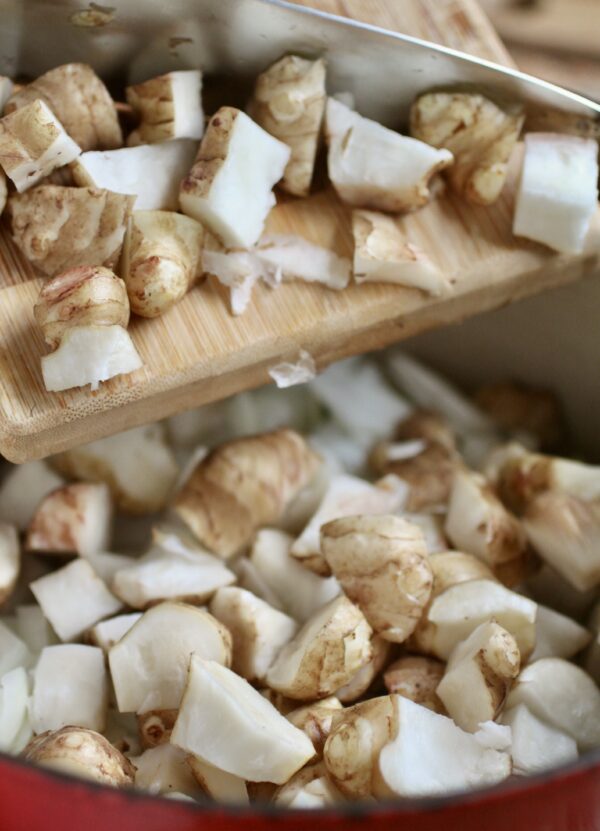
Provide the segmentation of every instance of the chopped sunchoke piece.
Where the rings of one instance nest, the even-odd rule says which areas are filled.
[[[286,717],[293,725],[304,731],[312,742],[317,756],[322,757],[324,744],[332,728],[334,718],[343,708],[341,701],[335,696],[330,697],[301,707],[288,713]]]
[[[514,216],[513,234],[545,244],[551,248],[564,253],[577,253],[583,250],[587,233],[598,203],[598,142],[594,139],[549,133],[528,133],[525,137],[525,151]]]
[[[224,564],[222,560],[207,552],[198,551],[188,556],[163,551],[159,548],[150,550],[145,556],[133,562],[131,566],[116,572],[112,582],[112,591],[132,608],[144,609],[162,600],[181,601],[197,604],[207,601],[217,590],[234,582],[236,577]]]
[[[165,794],[180,793],[193,798],[201,798],[201,791],[189,767],[185,753],[171,744],[165,743],[153,748],[146,749],[142,754],[131,759],[135,767],[135,786],[153,794]]]
[[[122,638],[141,617],[141,613],[137,612],[118,615],[97,623],[91,628],[88,634],[89,641],[94,645],[98,646],[106,653]]]
[[[192,164],[197,146],[195,141],[187,139],[177,139],[156,144],[146,144],[109,151],[93,151],[83,153],[72,166],[73,178],[78,186],[91,188],[104,188],[119,194],[127,194],[134,198],[136,210],[177,210],[179,182],[186,174]]]
[[[437,444],[443,446],[449,451],[456,451],[456,440],[454,431],[447,420],[441,415],[426,409],[416,409],[397,425],[394,438],[400,442],[408,442],[412,440],[422,440],[429,444]]]
[[[233,440],[219,446],[200,462],[176,497],[173,508],[201,542],[214,552],[225,558],[232,556],[250,543],[257,530],[262,526],[275,523],[283,513],[288,503],[310,481],[321,461],[301,436],[292,430],[283,429],[257,436]]]
[[[451,586],[472,580],[495,580],[494,576],[490,568],[483,562],[473,555],[458,551],[443,551],[431,554],[429,562],[433,572],[434,580],[432,596],[436,597],[442,593]]]
[[[421,796],[450,793],[458,790],[494,784],[507,778],[511,772],[511,759],[508,753],[486,746],[479,738],[461,730],[451,719],[433,712],[401,696],[392,696],[397,727],[396,734],[382,750],[379,756],[379,775],[390,794],[401,796]]]
[[[0,522],[0,604],[4,603],[11,594],[16,584],[20,569],[20,546],[17,528],[15,526]]]
[[[171,737],[171,742],[221,770],[250,781],[283,784],[314,755],[313,745],[305,733],[292,725],[256,690],[233,672],[212,661],[206,661],[193,654],[190,663],[189,677],[177,719]]]
[[[282,189],[296,196],[308,196],[314,170],[326,100],[325,78],[326,74],[325,62],[321,59],[314,61],[307,60],[295,55],[288,55],[275,63],[258,76],[250,106],[250,114],[263,129],[290,147],[291,155],[281,182]]]
[[[352,228],[354,240],[354,257],[353,264],[354,278],[357,283],[374,282],[392,283],[421,290],[433,295],[439,295],[447,285],[441,271],[425,252],[408,241],[392,218],[377,212],[362,210],[354,210],[352,214]]]
[[[0,119],[0,165],[9,179],[13,182],[19,193],[26,191],[55,169],[71,162],[81,153],[81,149],[69,136],[62,125],[45,103],[38,99],[22,108]]]
[[[316,377],[317,371],[315,362],[311,355],[306,350],[300,349],[297,361],[293,362],[283,362],[269,368],[268,373],[279,389],[283,389],[306,383]]]
[[[513,764],[513,773],[517,775],[528,775],[538,773],[553,767],[561,766],[578,758],[577,745],[571,736],[539,719],[522,703],[502,713],[501,722],[509,726],[512,734],[511,753]]]
[[[374,636],[371,641],[372,656],[368,663],[362,666],[349,682],[335,691],[335,696],[343,703],[353,703],[362,697],[369,689],[387,662],[393,647],[391,642],[379,636]]]
[[[332,250],[314,244],[300,236],[291,234],[285,235],[270,234],[263,237],[253,250],[258,258],[267,268],[266,279],[273,281],[276,285],[279,281],[286,282],[295,279],[311,283],[315,282],[320,283],[333,290],[340,290],[346,288],[350,282],[351,272],[350,260],[339,256]]]
[[[174,724],[179,710],[173,709],[163,709],[161,710],[151,710],[137,716],[137,721],[142,747],[146,749],[170,742],[170,738]]]
[[[29,651],[27,643],[10,628],[0,620],[0,677],[11,670],[21,666],[29,666],[32,657]]]
[[[276,791],[272,798],[272,803],[277,806],[293,809],[312,809],[325,808],[344,801],[344,797],[329,779],[325,765],[321,762],[317,762],[302,769]]]
[[[67,269],[85,265],[115,267],[118,260],[128,220],[133,207],[134,197],[87,187],[76,188],[53,185],[42,185],[24,194],[14,194],[9,198],[8,211],[13,241],[32,265],[47,276],[53,276]]]
[[[102,650],[96,647],[74,644],[63,644],[44,647],[34,671],[33,694],[31,704],[31,719],[34,732],[41,733],[47,730],[57,730],[67,725],[71,725],[102,731],[105,725],[108,697],[108,682]]]
[[[47,553],[79,554],[85,556],[107,550],[112,520],[112,509],[109,491],[105,484],[97,483],[74,483],[59,488],[49,493],[40,503],[28,527],[25,544],[26,550]]]
[[[311,392],[327,409],[348,435],[342,448],[362,467],[365,455],[375,441],[388,438],[399,422],[407,416],[413,408],[387,381],[377,366],[361,357],[355,357],[333,364],[318,376],[310,385]],[[335,456],[335,442],[340,433],[331,430],[322,432],[324,447],[334,445],[333,452]],[[346,458],[342,454],[341,459],[343,468],[348,469]],[[377,413],[377,418],[373,419],[373,413]]]
[[[401,695],[437,713],[446,714],[445,709],[436,692],[438,685],[444,676],[445,666],[442,662],[432,658],[412,655],[407,655],[393,662],[384,673],[384,682],[388,693]]]
[[[47,344],[53,349],[58,347],[66,331],[79,326],[107,326],[118,325],[126,329],[129,321],[129,303],[124,283],[109,269],[99,266],[79,266],[63,272],[43,284],[34,308],[34,316]]]
[[[397,694],[369,700],[346,710],[336,724],[325,745],[324,760],[328,771],[337,787],[347,796],[354,799],[371,797],[418,796],[441,794],[500,781],[510,774],[511,767],[509,754],[483,747],[475,737],[464,732],[449,719]]]
[[[221,107],[209,122],[193,166],[181,183],[179,200],[182,212],[206,225],[227,247],[249,248],[257,242],[262,233],[267,215],[276,202],[272,188],[282,177],[291,153],[290,148],[270,135],[244,113],[232,107]]]
[[[574,587],[582,592],[597,586],[600,582],[600,502],[588,502],[560,493],[549,491],[535,497],[528,507],[523,519],[523,527],[532,546],[541,557],[552,566]]]
[[[63,479],[51,470],[45,462],[38,460],[11,467],[0,483],[0,521],[15,524],[19,531],[24,531],[30,523],[36,509],[40,502],[52,491],[64,484]]]
[[[423,94],[416,99],[411,108],[410,123],[411,135],[433,146],[451,151],[454,157],[454,163],[446,175],[453,189],[461,196],[471,202],[482,205],[490,205],[499,197],[506,180],[508,164],[517,141],[525,118],[523,105],[512,104],[504,110],[481,94],[441,91]]]
[[[266,676],[266,683],[273,689],[291,698],[303,700],[313,700],[329,696],[349,681],[362,666],[368,663],[372,656],[370,640],[372,630],[360,610],[345,597],[341,596],[333,600],[307,621],[292,641],[282,648]]]
[[[566,495],[587,502],[600,501],[600,467],[572,460],[530,452],[516,443],[511,443],[499,449],[489,460],[487,475],[495,480],[500,495],[504,502],[517,514],[524,513],[535,497],[547,491]]]
[[[332,570],[321,553],[320,528],[329,521],[359,514],[390,514],[404,507],[405,493],[402,488],[389,490],[353,476],[341,474],[331,478],[327,489],[316,511],[300,535],[294,542],[291,548],[291,555],[308,568],[320,575],[328,576]]]
[[[144,317],[155,317],[161,315],[184,296],[202,271],[201,258],[204,235],[204,229],[199,223],[189,217],[170,211],[134,211],[125,238],[120,272],[126,286],[132,312]]]
[[[505,508],[483,476],[478,473],[464,469],[457,469],[453,478],[445,525],[446,535],[457,549],[474,555],[489,565],[499,579],[509,585],[520,584],[527,575],[531,556],[526,535],[519,521]]]
[[[104,618],[114,615],[122,608],[122,602],[111,593],[86,560],[79,558],[65,566],[32,582],[30,588],[48,620],[61,640],[66,641],[77,639],[86,630]]]
[[[530,387],[511,382],[500,382],[481,387],[474,396],[475,402],[501,429],[511,432],[523,433],[534,437],[543,449],[551,449],[560,444],[564,434],[564,421],[561,407],[556,395],[548,390]]]
[[[56,392],[77,387],[90,385],[92,391],[97,390],[100,383],[123,374],[128,374],[142,368],[143,363],[129,334],[122,326],[82,326],[70,329],[64,335],[60,345],[55,351],[42,357],[41,362],[45,390]]]
[[[44,615],[42,610],[39,605],[34,604],[17,606],[16,611],[16,630],[18,635],[26,644],[28,648],[34,655],[40,653],[44,647],[58,643],[58,639]]]
[[[222,804],[247,805],[249,801],[247,785],[244,779],[221,770],[193,755],[187,755],[187,762],[196,780],[203,792],[213,800]]]
[[[178,467],[173,453],[165,439],[164,431],[158,423],[139,427],[71,449],[52,457],[51,465],[69,477],[86,480],[107,482],[118,509],[134,514],[150,513],[165,508],[178,476]]]
[[[224,624],[232,635],[233,643],[232,669],[248,681],[262,680],[282,647],[292,639],[298,628],[297,622],[280,611],[273,608],[250,592],[237,587],[218,588],[209,605],[209,612]]]
[[[351,110],[339,101],[329,98],[326,109],[325,128],[328,145],[328,168],[330,180],[342,200],[354,206],[393,212],[402,212],[418,209],[430,201],[430,180],[438,172],[452,164],[453,155],[446,149],[436,150],[423,142],[399,134]]]
[[[533,601],[506,588],[497,582],[485,579],[472,579],[451,586],[435,597],[412,637],[411,646],[417,650],[447,660],[456,646],[467,638],[481,624],[492,619],[509,632],[516,640],[523,663],[527,660],[535,645],[535,624],[537,605]]]
[[[135,768],[131,761],[112,745],[105,737],[91,729],[72,726],[65,726],[60,729],[45,732],[35,737],[24,750],[25,759],[60,772],[92,780],[101,784],[116,787],[128,787],[134,783]]]
[[[363,515],[337,519],[321,527],[321,549],[327,562],[348,598],[358,605],[376,634],[389,641],[403,643],[415,629],[431,596],[433,576],[423,535],[418,527],[398,517],[389,515],[369,516]]]
[[[279,600],[282,610],[303,624],[323,606],[340,594],[341,589],[335,578],[322,578],[300,565],[297,560],[290,555],[290,551],[293,539],[281,531],[273,529],[262,529],[257,534],[252,547],[249,563],[266,586]],[[263,598],[272,604],[268,597]]]
[[[520,670],[520,653],[514,637],[495,622],[489,621],[480,625],[462,642],[458,644],[451,654],[443,677],[437,688],[437,695],[456,724],[464,730],[475,734],[482,722],[495,720],[503,706],[512,683]]]
[[[374,447],[370,459],[371,466],[379,473],[393,473],[406,483],[409,489],[405,507],[410,511],[433,510],[444,509],[449,499],[453,478],[459,464],[459,459],[456,452],[435,441],[427,442],[423,439],[413,439],[399,443],[382,442]]]
[[[551,657],[570,659],[587,646],[591,639],[591,633],[585,628],[570,618],[546,606],[539,605],[536,620],[536,639],[535,648],[530,659],[530,663],[542,658]]]
[[[6,104],[5,112],[10,113],[40,99],[49,107],[71,138],[84,150],[118,148],[124,143],[114,103],[106,87],[90,66],[82,63],[70,63],[52,69],[15,92]]]
[[[140,124],[128,139],[128,144],[154,143],[174,139],[184,138],[198,140],[202,137],[204,130],[204,114],[202,104],[202,73],[198,70],[183,70],[170,72],[126,88],[126,100],[140,119]]]
[[[577,743],[581,750],[588,750],[600,746],[600,691],[590,676],[580,668],[560,658],[544,658],[533,663],[523,669],[507,699],[507,709],[524,703],[532,714],[546,723],[571,736]]]
[[[394,696],[383,696],[362,702],[342,711],[335,720],[324,747],[323,758],[327,771],[334,783],[345,796],[354,799],[367,798],[376,794],[380,786],[379,780],[378,759],[380,751],[393,735],[395,730]]]
[[[0,679],[0,751],[17,754],[23,750],[32,735],[29,713],[29,681],[26,669],[21,666],[4,673]]]
[[[194,654],[227,665],[231,664],[231,636],[222,624],[204,610],[180,603],[164,602],[145,612],[141,618],[109,652],[109,664],[119,711],[141,713],[158,709],[175,709],[179,707],[185,686],[190,655]]]

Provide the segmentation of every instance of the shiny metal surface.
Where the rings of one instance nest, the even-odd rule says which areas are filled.
[[[106,25],[80,26],[72,14],[90,6],[69,0],[0,0],[0,73],[36,75],[57,64],[75,60],[90,62],[103,76],[115,76],[136,81],[173,68],[201,67],[208,73],[228,77],[227,89],[244,89],[244,83],[286,52],[326,56],[329,67],[328,75],[330,92],[351,91],[355,97],[358,111],[393,127],[401,125],[415,95],[434,86],[472,83],[498,95],[518,96],[537,109],[556,109],[600,121],[600,106],[575,94],[507,68],[414,38],[277,0],[115,0],[115,6],[97,15]]]

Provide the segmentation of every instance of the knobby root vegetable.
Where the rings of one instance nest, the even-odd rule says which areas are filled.
[[[466,639],[456,647],[450,656],[443,676],[437,688],[437,694],[449,714],[458,726],[469,732],[476,732],[481,723],[495,720],[503,707],[510,688],[520,669],[520,653],[514,637],[494,621],[482,624]]]
[[[465,199],[478,205],[490,205],[498,199],[506,180],[508,164],[523,125],[525,115],[521,104],[511,104],[503,109],[487,98],[479,94],[454,91],[427,93],[418,97],[411,107],[410,124],[411,135],[433,146],[451,151],[454,157],[454,163],[445,174],[454,190]]]
[[[354,206],[392,212],[403,212],[417,210],[431,200],[430,181],[435,174],[452,164],[453,155],[446,149],[437,150],[421,141],[401,135],[351,110],[339,101],[329,97],[326,108],[325,129],[328,146],[328,164],[329,178],[341,199]]]
[[[262,233],[267,215],[276,202],[272,188],[282,177],[290,156],[289,147],[271,136],[241,111],[231,107],[221,107],[209,122],[193,166],[180,185],[180,206],[182,211],[203,224],[222,241],[225,246],[249,248],[257,242]]]
[[[100,734],[92,730],[69,725],[58,730],[45,732],[35,737],[24,750],[25,759],[55,770],[95,781],[101,784],[117,787],[127,787],[134,783],[135,768],[128,758],[121,753]]]
[[[305,733],[292,725],[256,690],[230,670],[212,661],[206,661],[193,654],[187,684],[170,742],[222,770],[249,781],[283,784],[314,755],[313,745]]]
[[[364,210],[354,210],[352,214],[352,228],[354,240],[354,253],[353,268],[355,280],[359,284],[367,282],[386,282],[419,289],[431,295],[439,295],[448,286],[441,271],[425,252],[407,240],[393,218],[377,212]]]
[[[58,347],[66,330],[79,326],[107,326],[118,325],[126,329],[129,321],[129,304],[124,283],[108,268],[97,266],[81,266],[67,270],[43,284],[34,309],[34,316],[47,344],[53,349]]]
[[[445,665],[436,659],[422,656],[408,655],[393,662],[384,672],[384,682],[388,693],[401,695],[437,713],[446,714],[445,708],[437,694],[436,690],[444,675]]]
[[[333,600],[309,619],[296,635],[280,652],[266,674],[266,682],[268,686],[288,697],[300,700],[313,700],[330,696],[340,687],[349,682],[356,672],[372,658],[372,648],[370,642],[372,631],[361,611],[345,597],[341,596]]]
[[[42,358],[42,373],[47,391],[56,391],[89,384],[94,391],[100,383],[120,374],[126,374],[140,368],[143,364],[125,327],[129,320],[129,302],[124,284],[109,270],[101,267],[81,266],[58,275],[43,286],[34,310],[36,319],[43,331],[45,339],[56,350]]]
[[[182,70],[167,73],[126,88],[126,100],[140,119],[140,124],[128,138],[128,145],[162,142],[172,139],[184,138],[197,140],[202,137],[204,130],[204,114],[202,106],[202,73],[198,70]]]
[[[49,108],[42,100],[37,99],[22,108],[0,119],[0,165],[20,193],[32,187],[56,168],[72,162],[81,152],[80,147],[69,137],[64,128]]]
[[[14,194],[10,196],[7,209],[13,241],[31,264],[46,276],[53,277],[63,271],[82,266],[100,266],[115,267],[119,257],[128,220],[133,208],[134,197],[87,187],[65,187],[57,185],[42,185],[24,194]]]
[[[46,553],[91,555],[107,549],[112,521],[112,508],[108,488],[100,483],[74,483],[59,488],[49,493],[40,503],[28,527],[25,544],[26,550]]]
[[[423,535],[418,527],[398,517],[388,515],[370,516],[363,515],[338,519],[328,523],[321,528],[321,548],[326,561],[348,597],[359,606],[375,633],[390,641],[402,643],[411,635],[417,625],[430,598],[433,582],[433,576]]]
[[[78,63],[73,63],[60,66],[50,70],[13,94],[6,104],[5,112],[10,113],[38,100],[43,101],[54,114],[71,138],[84,151],[96,149],[113,149],[121,146],[123,142],[122,134],[113,100],[104,84],[89,65]]]
[[[202,272],[201,256],[205,230],[197,221],[185,216],[171,211],[135,211],[131,218],[124,242],[120,272],[126,286],[132,312],[144,317],[155,317],[161,315],[184,296]]]
[[[140,714],[150,711],[175,709],[179,707],[186,683],[190,656],[192,654],[229,666],[231,662],[232,640],[228,630],[209,613],[199,608],[181,603],[163,602],[146,611],[122,639],[113,646],[109,653],[109,665],[118,707],[121,712],[134,712]]]
[[[307,60],[295,55],[289,55],[278,61],[257,77],[249,113],[263,129],[290,147],[291,155],[281,182],[282,189],[296,196],[307,196],[310,190],[321,131],[326,99],[325,79],[326,71],[325,62],[321,59],[314,61]]]
[[[284,429],[253,437],[233,440],[218,447],[199,463],[175,499],[174,508],[179,517],[188,525],[198,539],[211,550],[223,557],[230,557],[249,544],[259,527],[276,523],[291,500],[309,481],[316,471],[320,460],[301,436],[293,431]]]

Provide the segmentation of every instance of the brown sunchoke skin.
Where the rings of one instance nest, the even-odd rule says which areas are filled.
[[[174,510],[204,545],[221,556],[230,557],[248,545],[259,528],[276,522],[293,496],[308,483],[319,466],[320,460],[298,433],[287,428],[256,436],[233,440],[218,447],[198,465],[175,500]]]

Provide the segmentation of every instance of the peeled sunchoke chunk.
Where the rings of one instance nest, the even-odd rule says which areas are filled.
[[[325,129],[328,145],[328,167],[330,180],[343,201],[357,207],[393,212],[403,212],[415,210],[427,204],[431,200],[430,181],[435,174],[452,164],[453,154],[445,149],[437,150],[421,141],[401,135],[353,111],[340,102],[329,97],[326,110]]]
[[[202,223],[228,247],[249,248],[257,242],[263,230],[267,215],[276,202],[272,188],[282,177],[291,152],[287,145],[270,135],[244,113],[232,107],[222,107],[210,120],[192,168],[181,183],[179,200],[182,212]]]

